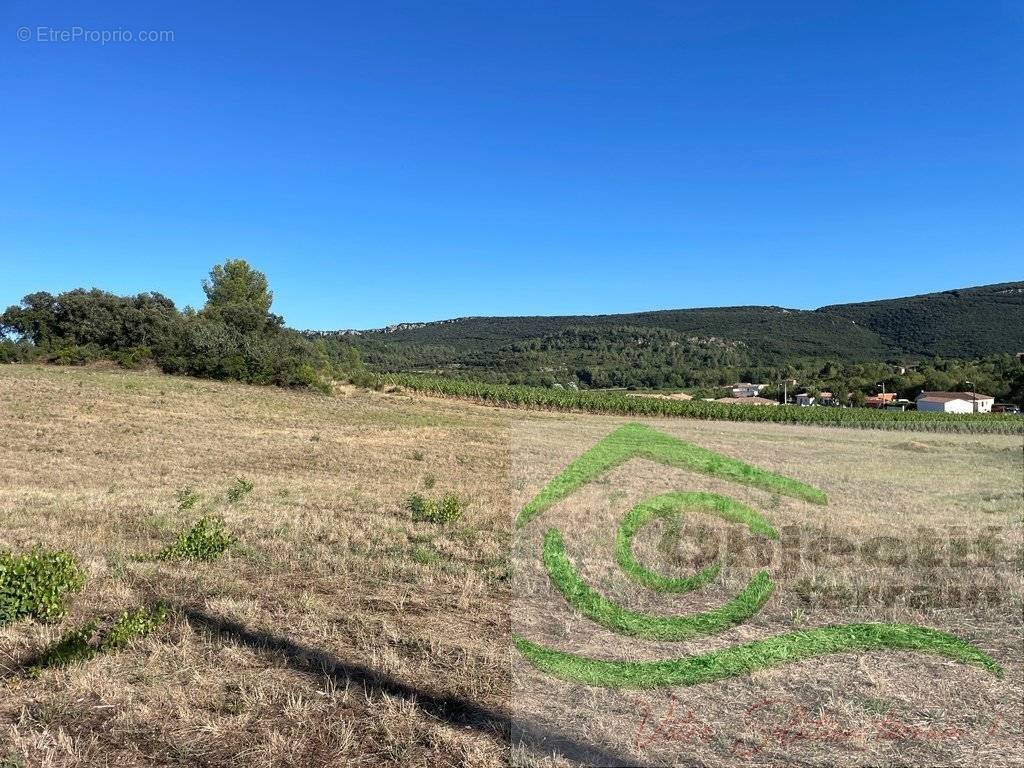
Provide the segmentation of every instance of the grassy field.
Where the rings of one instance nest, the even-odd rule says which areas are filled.
[[[89,578],[64,619],[52,626],[26,621],[0,628],[0,765],[87,766],[548,765],[543,749],[510,748],[510,733],[582,761],[727,765],[1015,765],[1021,740],[1022,650],[1019,562],[995,563],[993,551],[1019,558],[1023,471],[1020,435],[940,434],[686,420],[644,421],[673,436],[821,489],[829,498],[825,506],[712,477],[700,489],[728,495],[767,516],[783,543],[753,564],[731,547],[710,584],[686,596],[643,590],[615,570],[615,535],[622,515],[646,496],[686,489],[689,473],[639,460],[614,468],[515,533],[515,516],[554,475],[621,423],[621,417],[508,410],[410,394],[340,389],[334,397],[122,371],[4,365],[0,374],[0,549],[61,548],[74,554]],[[973,642],[1006,670],[1004,679],[945,658],[900,651],[837,654],[693,687],[634,694],[564,683],[535,669],[512,647],[511,633],[591,657],[644,661],[714,650],[804,627],[854,621],[919,623]],[[713,637],[676,642],[622,637],[581,617],[549,583],[538,559],[546,524],[558,522],[568,554],[583,577],[622,604],[651,613],[681,614],[723,603],[764,566],[777,586],[756,618]],[[77,666],[25,674],[31,659],[70,627],[158,600],[170,605],[169,622],[150,637]],[[693,542],[727,540],[729,522],[689,516],[646,524],[630,542],[637,562],[667,576],[687,576],[708,562]],[[821,544],[824,531],[860,544],[880,535],[912,544],[913,551],[944,551],[950,530],[964,544],[957,567],[844,556]],[[207,564],[148,560],[204,514],[221,515],[238,539],[225,556]],[[406,503],[413,493],[436,500],[453,493],[466,505],[461,518],[448,524],[415,521]],[[885,589],[922,583],[983,588],[983,598],[916,603]],[[239,477],[252,484],[250,493],[228,494]],[[789,539],[803,541],[796,556],[784,546]],[[186,488],[201,497],[183,510]]]

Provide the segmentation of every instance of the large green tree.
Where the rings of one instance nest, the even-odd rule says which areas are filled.
[[[278,328],[284,323],[282,318],[270,312],[273,299],[266,276],[261,272],[252,268],[244,259],[230,259],[211,268],[208,280],[203,280],[203,288],[208,300],[202,312],[207,317],[219,320],[243,333]]]

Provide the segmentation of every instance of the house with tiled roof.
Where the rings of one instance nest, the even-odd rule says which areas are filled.
[[[916,402],[918,411],[925,411],[955,413],[990,413],[995,400],[993,396],[976,392],[944,392],[938,391],[930,392],[926,391],[917,396]]]

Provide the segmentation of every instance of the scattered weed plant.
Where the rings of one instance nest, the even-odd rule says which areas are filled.
[[[187,487],[177,490],[175,496],[178,506],[178,510],[185,511],[192,509],[201,499],[202,495],[190,487]]]
[[[30,618],[52,623],[64,615],[68,598],[84,586],[84,576],[71,554],[61,551],[50,551],[37,547],[24,554],[16,556],[9,552],[0,551],[0,626],[26,618]]]
[[[462,501],[453,493],[447,493],[438,500],[434,500],[417,493],[410,496],[406,502],[406,507],[412,514],[413,520],[444,524],[453,522],[461,516],[464,509]]]
[[[197,561],[212,561],[225,552],[234,542],[235,538],[227,529],[223,519],[218,517],[204,516],[188,530],[179,535],[176,541],[156,554],[153,559],[160,561],[184,560]]]
[[[254,488],[253,483],[244,478],[238,477],[233,482],[227,491],[227,498],[229,502],[233,504],[238,502],[247,496]]]
[[[114,652],[125,648],[134,640],[150,635],[166,621],[169,611],[163,603],[150,608],[141,608],[123,613],[115,619],[105,622],[95,619],[69,631],[63,635],[44,652],[30,670],[30,674],[37,675],[44,669],[65,667],[89,661],[100,654]]]

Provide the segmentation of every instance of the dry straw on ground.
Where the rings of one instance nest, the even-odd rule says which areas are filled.
[[[550,687],[578,713],[621,707],[608,692],[558,686],[531,676],[510,650],[512,517],[519,506],[569,459],[623,420],[608,417],[542,414],[529,429],[514,426],[525,414],[397,393],[341,391],[333,399],[271,389],[115,371],[6,366],[0,374],[0,548],[23,549],[36,543],[73,552],[88,572],[88,583],[62,624],[46,627],[26,621],[0,629],[0,763],[10,756],[32,766],[252,765],[283,766],[549,764],[549,760],[508,743],[508,715],[517,713],[523,687]],[[919,751],[929,762],[1007,765],[1020,738],[1020,608],[919,609],[870,603],[852,612],[801,598],[801,579],[817,576],[846,584],[862,577],[852,565],[810,565],[783,576],[761,623],[737,630],[722,642],[802,621],[913,619],[970,636],[1008,668],[1006,681],[995,681],[939,661],[884,654],[846,655],[673,693],[681,712],[696,707],[702,716],[688,745],[679,726],[673,747],[710,764],[865,764]],[[820,486],[831,496],[826,523],[861,539],[865,530],[908,532],[950,521],[976,530],[1020,518],[1020,438],[900,433],[676,421],[658,426],[706,447]],[[160,598],[175,608],[170,627],[118,654],[32,679],[18,673],[22,664],[70,625]],[[680,478],[662,472],[632,473],[624,472],[552,511],[566,519],[590,520],[572,528],[568,546],[577,555],[583,538],[613,535],[612,515],[638,494],[672,489]],[[553,711],[540,705],[526,720],[532,736],[571,754],[589,739],[606,759],[633,754],[636,745],[609,735],[617,720],[545,720]],[[158,551],[207,512],[222,516],[240,540],[226,556],[209,563],[151,562],[135,556]],[[531,621],[562,638],[567,649],[615,655],[617,638],[582,622],[554,598]],[[770,737],[757,729],[800,712],[843,724],[857,736],[824,742]],[[414,492],[437,496],[451,491],[468,505],[453,525],[416,522],[403,504]],[[728,493],[758,506],[779,526],[812,527],[803,504],[729,488]],[[639,561],[655,567],[685,559],[684,543],[673,550],[667,532],[653,527],[635,542]],[[891,722],[918,724],[900,739],[875,737],[888,712]],[[634,608],[670,609],[678,604],[624,591]],[[232,504],[225,494],[237,476],[254,483],[254,491]],[[597,580],[612,578],[599,559],[581,558],[584,571]],[[716,588],[735,588],[747,571],[727,568]],[[748,756],[726,753],[731,738],[759,747]],[[188,487],[203,495],[193,508],[181,509],[179,492]],[[1019,599],[1019,580],[1001,579],[998,587]],[[742,713],[768,698],[760,721]],[[664,696],[650,718],[662,717],[674,699]],[[895,566],[876,578],[913,578]],[[655,643],[646,653],[678,653]]]

